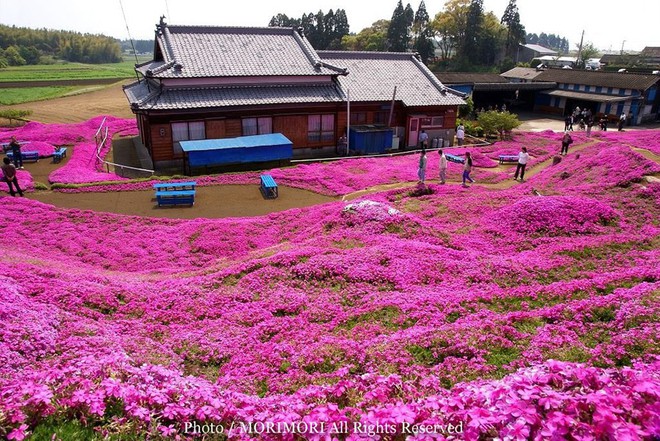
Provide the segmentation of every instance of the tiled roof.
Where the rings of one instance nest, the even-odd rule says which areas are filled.
[[[514,68],[499,75],[505,78],[510,78],[530,80],[534,80],[543,71],[532,68],[518,67],[514,67]]]
[[[303,85],[261,86],[222,87],[168,88],[161,91],[152,87],[150,92],[147,87],[145,80],[128,85],[123,89],[134,110],[169,110],[211,108],[227,108],[252,105],[321,103],[341,102],[344,97],[334,84]]]
[[[644,57],[651,57],[656,58],[660,57],[660,47],[656,47],[646,46],[642,51],[640,55]]]
[[[553,89],[558,85],[553,82],[530,82],[524,83],[518,82],[506,83],[474,83],[474,91],[513,91],[517,90],[521,91]]]
[[[434,72],[435,76],[444,84],[450,85],[453,84],[463,84],[486,83],[507,83],[506,79],[495,73],[485,73],[463,72]]]
[[[555,90],[551,91],[545,91],[540,93],[552,96],[564,97],[574,99],[587,101],[611,103],[616,102],[624,102],[632,98],[629,96],[621,96],[601,94],[581,92],[564,90]]]
[[[523,46],[533,51],[537,52],[541,54],[557,54],[557,51],[535,44],[525,44],[521,46]]]
[[[400,101],[407,106],[460,105],[464,104],[461,94],[445,87],[426,66],[409,53],[367,52],[327,51],[317,51],[323,60],[334,65],[344,66],[348,68],[348,75],[336,78],[344,91],[350,90],[350,101],[355,102],[364,102],[391,101],[395,85],[397,89],[395,100]]]
[[[156,40],[158,48],[154,61],[139,66],[138,70],[147,76],[158,78],[197,78],[259,76],[302,76],[335,75],[342,72],[341,68],[324,65],[308,41],[292,28],[280,28],[276,27],[262,28],[188,26],[171,26],[163,23],[157,27]]]
[[[645,90],[660,81],[660,76],[649,74],[624,73],[596,71],[557,69],[547,69],[535,78],[536,81],[547,81],[568,84],[576,84],[627,89]]]

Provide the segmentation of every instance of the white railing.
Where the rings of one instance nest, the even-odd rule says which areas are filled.
[[[108,139],[109,128],[105,125],[106,119],[105,116],[94,136],[96,146],[95,151],[96,162],[97,166],[101,166],[105,165],[106,170],[109,174],[111,166],[113,167],[116,174],[123,177],[123,170],[131,170],[151,175],[154,175],[154,170],[140,168],[119,164],[113,162],[107,161],[101,157],[101,152],[105,145]]]

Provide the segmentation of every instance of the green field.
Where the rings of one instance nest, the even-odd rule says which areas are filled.
[[[85,87],[77,86],[55,86],[51,87],[37,87],[15,88],[0,88],[0,105],[11,105],[57,98],[96,90],[105,86],[89,86]]]
[[[23,81],[66,80],[86,79],[115,78],[119,79],[135,77],[134,64],[135,66],[135,58],[127,59],[121,63],[99,64],[65,63],[59,63],[51,65],[35,65],[15,67],[8,67],[0,70],[0,82]],[[147,61],[150,57],[138,59],[140,63]]]

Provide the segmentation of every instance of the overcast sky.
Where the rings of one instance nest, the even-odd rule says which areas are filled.
[[[193,24],[227,26],[266,26],[273,15],[283,13],[291,17],[299,17],[304,13],[342,9],[346,11],[352,32],[357,32],[380,19],[390,19],[397,0],[144,0],[122,0],[123,6],[131,35],[134,39],[153,39],[153,32],[160,15],[165,15],[169,24]],[[660,46],[660,0],[555,0],[551,1],[531,0],[517,0],[521,19],[528,32],[557,34],[568,38],[572,49],[579,43],[581,31],[585,31],[585,42],[592,42],[598,49],[617,51],[622,50],[641,50],[645,46]],[[70,30],[86,33],[100,33],[122,39],[129,38],[119,0],[0,0],[0,24],[37,28]],[[501,17],[509,0],[484,0],[484,9]],[[425,5],[431,17],[442,10],[445,1],[428,0]],[[415,0],[410,5],[416,10],[420,2]]]

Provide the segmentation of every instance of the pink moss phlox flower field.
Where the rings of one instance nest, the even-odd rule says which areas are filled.
[[[588,140],[579,133],[567,156],[556,166],[546,164],[559,150],[559,134],[543,132],[480,148],[481,160],[497,162],[497,154],[515,154],[523,144],[544,168],[523,184],[496,187],[429,184],[377,192],[349,202],[335,202],[250,218],[212,219],[154,219],[58,208],[24,198],[0,197],[0,262],[0,438],[22,440],[34,433],[51,440],[49,428],[76,424],[89,436],[122,436],[132,439],[202,439],[185,433],[186,424],[218,424],[230,439],[303,439],[594,440],[654,440],[660,436],[660,183],[644,176],[660,174],[659,165],[634,149],[641,144],[630,132]],[[364,158],[272,170],[277,181],[330,194],[345,194],[376,185],[416,180],[417,155],[384,158]],[[247,423],[325,423],[301,434],[246,432]],[[512,168],[490,167],[475,170],[477,182],[511,180]],[[258,172],[194,178],[207,185],[256,179]],[[409,428],[435,425],[437,434],[415,434]],[[431,153],[428,175],[437,175],[437,153]],[[449,424],[462,430],[459,434],[437,432]],[[459,178],[461,165],[450,164],[450,177]],[[368,435],[365,426],[394,432]],[[138,188],[151,182],[119,184]],[[640,131],[645,146],[651,135]],[[78,139],[75,149],[90,142]]]

